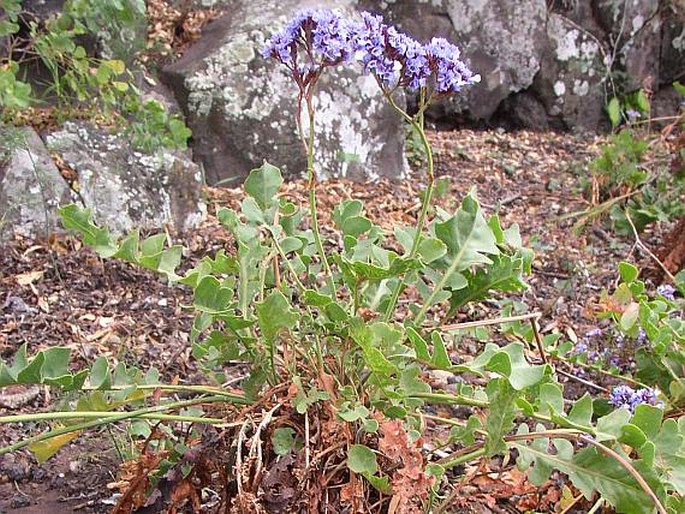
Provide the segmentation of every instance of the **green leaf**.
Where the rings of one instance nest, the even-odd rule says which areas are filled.
[[[607,415],[599,418],[597,421],[596,430],[596,439],[598,442],[618,440],[621,435],[623,426],[629,423],[631,416],[630,412],[626,409],[620,408],[613,411]]]
[[[280,170],[276,167],[265,161],[260,168],[252,169],[244,184],[244,188],[246,192],[255,199],[257,203],[262,209],[266,209],[273,205],[276,196],[283,182],[282,176]]]
[[[418,359],[425,362],[430,362],[431,358],[429,352],[427,343],[419,333],[412,327],[408,327],[406,330],[406,333],[410,341],[413,345]]]
[[[490,381],[486,388],[487,395],[490,402],[490,406],[486,420],[485,427],[487,434],[485,449],[486,453],[491,456],[505,451],[507,447],[503,438],[514,426],[514,421],[517,411],[515,404],[515,400],[519,394],[505,379],[496,379]]]
[[[611,123],[613,128],[616,128],[619,124],[621,120],[620,109],[620,103],[617,97],[613,97],[609,102],[606,107],[607,114]]]
[[[41,369],[41,382],[50,385],[64,386],[67,387],[72,383],[72,375],[69,368],[70,349],[61,347],[54,347],[43,351],[45,358],[44,363]]]
[[[434,352],[431,361],[432,364],[441,369],[449,369],[452,367],[452,363],[447,351],[442,337],[439,331],[434,331],[431,335],[431,340],[433,344]]]
[[[103,62],[115,75],[119,75],[125,72],[126,67],[124,62],[120,60],[108,60]]]
[[[351,446],[348,452],[347,467],[353,472],[359,474],[367,474],[372,475],[377,471],[378,467],[375,454],[371,449],[363,445],[357,444]]]
[[[475,415],[470,415],[465,426],[456,426],[451,428],[450,433],[450,441],[455,441],[460,443],[465,446],[469,446],[475,443],[476,439],[476,431],[482,429],[482,424],[479,418]]]
[[[619,320],[619,324],[622,330],[626,332],[628,331],[635,325],[639,318],[640,308],[640,304],[636,302],[631,302],[625,309],[621,315]]]
[[[433,303],[437,302],[444,288],[459,289],[467,286],[468,282],[462,272],[475,266],[493,263],[488,255],[498,255],[499,251],[494,233],[487,223],[473,192],[470,192],[464,199],[454,216],[442,223],[438,222],[433,225],[434,235],[445,244],[447,251],[445,256],[430,263],[432,267],[440,276],[432,280],[435,284],[432,291],[427,297],[416,318],[419,323]]]
[[[575,402],[568,415],[568,419],[575,424],[583,426],[588,426],[591,424],[593,412],[593,404],[592,399],[589,393],[585,393],[582,398]]]
[[[258,302],[256,308],[258,323],[263,336],[267,342],[271,343],[275,341],[276,337],[280,331],[293,328],[297,322],[298,318],[296,314],[291,308],[289,303],[283,294],[279,291],[272,291],[263,302]]]
[[[685,96],[685,85],[684,85],[678,81],[676,81],[672,84],[678,93],[684,96]]]
[[[626,283],[631,283],[638,277],[639,271],[637,267],[629,263],[625,262],[621,262],[619,265],[619,273],[622,281]]]
[[[541,406],[540,413],[546,415],[550,415],[563,413],[564,407],[563,391],[561,385],[556,383],[545,383],[540,386],[539,398]]]
[[[653,511],[654,506],[650,499],[633,478],[617,461],[599,452],[594,448],[586,449],[574,456],[573,445],[565,439],[552,439],[556,451],[549,453],[548,438],[534,439],[529,443],[514,442],[509,444],[519,451],[518,466],[524,470],[533,462],[535,466],[530,475],[531,481],[539,486],[545,482],[554,468],[568,475],[574,485],[589,499],[597,492],[616,508],[616,512],[628,514],[642,514]],[[537,429],[544,430],[540,425]]]
[[[272,435],[272,444],[274,452],[277,455],[282,456],[287,454],[296,447],[295,430],[289,426],[275,429]]]
[[[0,38],[3,37],[8,36],[17,32],[20,30],[20,26],[16,23],[11,22],[6,20],[0,20]]]
[[[221,282],[213,276],[209,275],[204,277],[198,284],[194,292],[194,299],[193,304],[196,309],[202,312],[206,312],[214,314],[222,313],[226,311],[233,292],[230,288],[222,286]]]
[[[488,343],[484,351],[468,365],[469,369],[475,371],[488,370],[499,374],[507,378],[512,386],[519,391],[537,384],[542,381],[547,374],[552,371],[548,365],[530,365],[526,360],[524,354],[524,347],[522,343],[512,343],[500,349],[496,344]]]
[[[353,409],[349,402],[345,402],[338,411],[337,415],[343,420],[347,422],[352,422],[365,419],[370,415],[370,410],[363,405],[355,405]]]
[[[381,477],[367,473],[363,473],[364,478],[377,490],[382,493],[388,495],[392,493],[392,486],[390,485],[388,477],[385,476]]]
[[[351,216],[344,219],[342,224],[342,228],[343,234],[352,236],[353,237],[357,237],[362,234],[370,230],[373,226],[372,222],[367,218],[363,216]]]
[[[528,286],[522,278],[523,266],[523,259],[519,257],[513,257],[503,254],[492,257],[492,264],[486,267],[477,268],[475,273],[469,272],[464,273],[467,280],[467,286],[451,291],[449,316],[468,303],[486,298],[493,291],[514,292],[526,289]]]
[[[460,207],[453,217],[444,222],[435,224],[435,235],[446,245],[447,251],[446,259],[453,271],[462,271],[474,265],[481,264],[489,264],[493,261],[486,254],[495,255],[499,254],[495,238],[483,215],[474,193],[470,192],[464,199]]]
[[[418,253],[422,260],[427,264],[443,257],[447,252],[447,246],[440,240],[436,238],[424,238],[419,245]]]
[[[300,414],[304,414],[310,406],[320,401],[325,401],[329,399],[329,394],[314,387],[307,392],[305,389],[299,376],[294,376],[292,380],[297,389],[297,393],[292,402],[296,410]]]
[[[96,226],[92,220],[92,214],[90,210],[81,208],[74,204],[70,204],[57,209],[65,228],[74,230],[82,236],[84,244],[93,247],[98,253],[104,257],[109,257],[115,254],[117,249],[107,229]]]

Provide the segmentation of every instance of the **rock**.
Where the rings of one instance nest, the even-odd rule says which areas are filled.
[[[547,32],[550,43],[543,55],[540,71],[537,75],[532,89],[545,107],[548,116],[555,118],[566,128],[596,130],[606,125],[607,121],[603,111],[606,99],[604,86],[609,72],[605,58],[606,53],[601,41],[566,17],[552,12],[547,23]]]
[[[167,224],[174,230],[183,232],[197,226],[206,215],[206,207],[201,198],[202,175],[199,167],[182,153],[169,150],[160,150],[151,155],[143,154],[132,149],[126,137],[122,135],[114,135],[83,122],[67,122],[61,130],[47,136],[48,147],[59,155],[67,166],[76,172],[79,197],[84,205],[92,210],[96,221],[118,234],[126,233],[134,228],[159,228]]]
[[[659,0],[644,0],[628,2],[617,2],[610,0],[596,0],[595,16],[608,35],[611,46],[616,48],[617,62],[611,63],[613,68],[620,71],[621,83],[617,86],[623,91],[632,91],[643,87],[644,80],[655,79],[659,74],[659,59],[654,58],[660,52],[662,23],[659,13]]]
[[[660,57],[660,65],[659,86],[669,87],[674,81],[678,80],[682,83],[685,83],[685,5],[682,5],[679,11],[666,18],[663,24],[663,37],[661,42]]]
[[[283,67],[274,61],[266,61],[260,54],[265,42],[290,19],[295,12],[312,3],[299,1],[275,2],[261,0],[235,1],[230,13],[214,21],[207,27],[199,41],[189,49],[181,59],[163,70],[162,78],[173,90],[186,115],[187,123],[194,133],[192,144],[195,158],[202,162],[209,183],[239,184],[251,169],[260,165],[264,159],[280,167],[286,175],[297,176],[306,169],[306,156],[295,126],[297,89]],[[404,143],[403,122],[386,102],[372,77],[362,75],[352,66],[341,70],[328,70],[318,85],[315,103],[317,108],[316,127],[315,164],[318,177],[339,176],[371,178],[379,176],[398,177],[408,169],[403,151]],[[352,1],[342,2],[318,2],[316,7],[343,8],[350,14]]]
[[[476,1],[448,0],[425,2],[401,0],[390,3],[375,1],[362,2],[362,7],[382,13],[387,20],[397,25],[417,39],[425,41],[435,36],[445,37],[458,45],[467,64],[482,77],[481,83],[464,91],[462,95],[453,95],[431,111],[434,116],[453,115],[467,111],[467,118],[473,120],[488,120],[495,112],[499,104],[511,94],[525,89],[531,85],[540,67],[540,58],[547,39],[545,31],[546,7],[545,0],[484,0]]]
[[[0,128],[0,239],[17,235],[28,237],[46,237],[60,227],[56,213],[56,206],[69,202],[71,198],[71,190],[51,158],[41,139],[33,129],[27,128],[20,129],[5,126]]]

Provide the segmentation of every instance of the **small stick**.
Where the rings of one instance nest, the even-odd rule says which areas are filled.
[[[640,239],[636,228],[627,210],[626,209],[625,214],[626,218],[630,225],[637,244],[640,248],[644,251],[659,265],[664,272],[675,285],[676,281],[674,276],[665,266],[659,259]]]
[[[572,374],[559,369],[555,369],[556,373],[567,377],[570,379],[578,382],[595,389],[604,393],[609,393],[609,390],[603,387]]]
[[[548,364],[548,360],[545,352],[543,342],[539,332],[537,321],[538,318],[531,318],[530,321],[532,327],[535,340],[542,360],[544,364]]]
[[[538,312],[521,315],[495,318],[490,319],[467,322],[445,325],[441,326],[440,328],[445,331],[473,328],[491,325],[502,324],[517,321],[521,321],[540,318],[542,314]]]

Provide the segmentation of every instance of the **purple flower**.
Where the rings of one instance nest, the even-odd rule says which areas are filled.
[[[675,287],[669,284],[664,284],[657,287],[656,292],[661,296],[667,300],[671,301],[675,300],[674,294],[676,290],[675,291]]]
[[[602,329],[598,327],[596,327],[587,331],[585,335],[588,337],[594,337],[602,335]]]
[[[439,93],[459,92],[465,86],[480,82],[480,75],[476,75],[470,70],[460,58],[460,53],[457,47],[443,38],[433,38],[426,46],[427,52],[431,63],[431,67],[435,75],[435,83],[434,90]]]
[[[480,81],[480,76],[473,73],[460,58],[460,52],[456,46],[441,38],[433,38],[428,44],[423,45],[395,28],[384,24],[380,16],[365,12],[361,14],[363,22],[355,31],[355,46],[358,57],[366,73],[373,73],[384,87],[406,86],[413,91],[425,87],[431,87],[435,93],[445,93],[458,92],[463,87]]]
[[[656,392],[650,388],[646,388],[635,392],[633,396],[630,401],[631,412],[634,412],[635,408],[640,404],[646,404],[658,406],[659,404]]]
[[[647,341],[647,334],[644,328],[640,327],[639,327],[637,336],[636,337],[636,343],[641,346],[645,344]]]
[[[582,341],[579,342],[575,344],[574,349],[573,348],[574,353],[583,353],[587,352],[588,347],[586,343]]]
[[[635,393],[634,389],[625,385],[621,385],[614,388],[610,394],[609,403],[616,407],[623,407],[630,408],[631,401]]]
[[[333,66],[350,60],[354,50],[352,43],[354,28],[348,23],[331,11],[323,9],[319,10],[306,9],[297,13],[284,29],[272,36],[262,51],[262,57],[267,58],[273,58],[285,65],[294,75],[297,79],[303,83],[315,76],[322,67]],[[297,62],[301,58],[305,62]]]
[[[662,408],[664,403],[658,400],[656,391],[650,388],[646,388],[636,391],[628,386],[622,385],[614,388],[609,399],[609,403],[615,407],[628,409],[633,414],[638,405],[643,404],[653,405]]]
[[[615,356],[611,356],[609,360],[610,367],[611,366],[618,368],[620,363],[620,361],[619,357]]]
[[[634,123],[639,117],[640,119],[641,115],[639,111],[633,109],[629,109],[625,111],[626,118],[627,117],[629,121],[629,122]]]

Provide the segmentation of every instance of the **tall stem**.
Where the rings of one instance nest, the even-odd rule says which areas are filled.
[[[384,89],[384,93],[390,104],[405,120],[409,122],[412,128],[419,136],[426,156],[427,166],[427,186],[425,195],[423,199],[422,206],[417,222],[414,237],[410,251],[407,257],[411,259],[415,257],[418,251],[425,222],[432,198],[434,185],[434,163],[432,151],[424,129],[424,113],[425,92],[421,91],[420,107],[418,115],[414,118],[410,116],[395,103],[391,96]],[[384,321],[388,322],[392,316],[401,292],[405,285],[406,281],[406,273],[396,287],[393,292],[384,314]]]
[[[120,412],[111,414],[105,417],[76,424],[53,429],[47,432],[25,439],[13,444],[0,448],[0,456],[17,450],[38,442],[62,435],[116,422],[130,419],[137,418],[143,415],[152,415],[195,405],[207,403],[224,402],[226,401],[225,397],[218,395],[217,395],[153,406],[125,412]]]
[[[307,153],[307,166],[309,197],[311,224],[314,240],[325,272],[332,295],[335,295],[335,286],[333,278],[326,254],[323,247],[319,230],[316,200],[316,177],[314,171],[314,131],[315,111],[312,102],[313,89],[311,87],[305,95],[309,122],[309,128],[308,139],[305,145]]]

